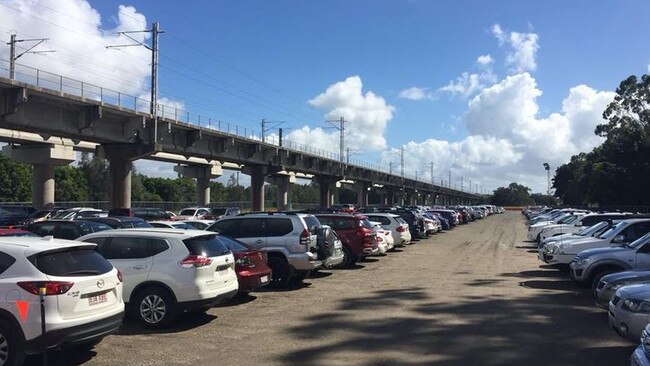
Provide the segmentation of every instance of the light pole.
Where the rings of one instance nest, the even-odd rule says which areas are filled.
[[[547,195],[550,196],[550,167],[548,163],[543,163],[544,169],[546,170],[547,174]]]

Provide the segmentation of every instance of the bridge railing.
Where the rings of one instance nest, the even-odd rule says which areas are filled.
[[[143,113],[150,114],[151,108],[151,101],[147,98],[142,98],[106,88],[25,65],[16,63],[14,74],[15,80],[47,89],[52,92],[57,92],[63,96],[68,95],[98,102],[104,105],[110,106],[135,113]],[[157,115],[169,121],[194,125],[200,128],[207,129],[249,140],[262,141],[261,134],[256,130],[244,127],[225,121],[164,104],[157,104]],[[289,140],[283,139],[282,147],[293,151],[305,153],[341,162],[341,157],[338,153]],[[389,173],[385,166],[350,158],[348,165]],[[0,59],[0,75],[9,79],[9,60]],[[280,142],[277,136],[273,135],[265,137],[264,142],[272,145],[279,146]],[[414,175],[407,174],[403,177],[413,180],[416,180]],[[417,180],[429,183],[424,179],[417,179]]]

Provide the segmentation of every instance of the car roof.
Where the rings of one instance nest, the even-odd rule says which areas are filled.
[[[392,217],[400,217],[400,216],[395,214],[383,212],[366,212],[368,213],[363,213],[364,216],[375,216]]]
[[[70,248],[82,246],[96,246],[91,243],[80,244],[79,242],[70,240],[53,238],[52,236],[38,237],[0,237],[0,247],[3,251],[17,253],[22,252],[26,257],[37,253],[59,249]]]
[[[78,239],[82,239],[87,237],[106,236],[132,236],[135,234],[150,237],[160,237],[162,236],[175,237],[181,240],[207,235],[213,235],[216,233],[210,231],[190,229],[153,228],[124,228],[126,229],[107,230],[86,235]]]

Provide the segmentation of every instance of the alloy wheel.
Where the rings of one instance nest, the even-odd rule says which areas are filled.
[[[0,366],[1,366],[6,364],[9,357],[9,345],[7,340],[4,334],[0,334]]]
[[[151,294],[142,299],[140,306],[140,315],[143,320],[150,324],[154,324],[158,323],[165,317],[166,313],[166,308],[164,300],[159,296],[155,294]]]

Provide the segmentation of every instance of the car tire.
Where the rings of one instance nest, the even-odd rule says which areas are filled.
[[[618,272],[617,270],[609,268],[605,269],[603,269],[595,273],[591,278],[591,287],[592,291],[595,291],[601,278],[609,274]]]
[[[541,233],[539,233],[536,238],[536,242],[539,244],[541,241]]]
[[[283,258],[275,256],[269,257],[267,262],[272,271],[272,276],[271,280],[270,287],[278,288],[282,288],[287,287],[291,279],[291,267],[287,261]]]
[[[26,356],[23,350],[24,349],[23,345],[24,341],[22,337],[16,331],[14,326],[4,319],[0,319],[0,361],[4,360],[4,366],[15,366],[22,365]]]
[[[176,316],[176,305],[175,301],[168,291],[160,287],[155,286],[151,286],[143,289],[138,292],[133,302],[132,308],[132,312],[136,319],[143,327],[151,329],[161,329],[166,327],[173,321]]]
[[[343,248],[343,261],[337,266],[343,268],[347,268],[351,267],[356,263],[358,259],[352,252],[350,248],[346,245],[344,245]]]

